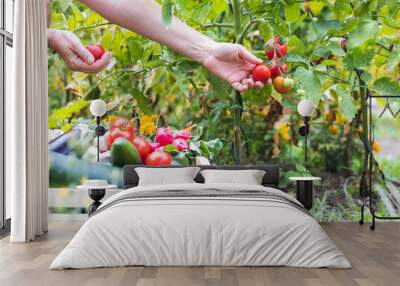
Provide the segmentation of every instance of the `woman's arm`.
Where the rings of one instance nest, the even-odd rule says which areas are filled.
[[[153,0],[80,0],[85,4],[112,22],[116,24],[124,27],[160,43],[166,45],[179,53],[188,57],[202,64],[221,78],[229,82],[235,88],[241,91],[254,86],[263,87],[261,82],[254,83],[249,76],[255,65],[262,62],[240,45],[234,44],[216,42],[199,32],[190,27],[175,17],[172,18],[168,29],[164,27],[161,15],[161,6]]]

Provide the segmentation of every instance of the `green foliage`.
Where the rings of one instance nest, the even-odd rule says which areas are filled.
[[[242,163],[256,163],[274,160],[289,162],[295,169],[296,156],[302,156],[302,141],[297,132],[301,119],[295,110],[300,98],[293,92],[283,95],[277,93],[269,86],[261,90],[251,90],[241,96],[243,103],[234,101],[232,88],[199,65],[148,39],[112,24],[77,1],[58,0],[53,2],[53,28],[68,29],[76,33],[84,44],[100,42],[107,50],[112,51],[117,63],[113,68],[96,75],[85,75],[68,71],[57,55],[51,54],[49,60],[50,112],[49,123],[51,128],[69,129],[72,124],[81,120],[93,120],[87,109],[88,101],[100,97],[108,102],[108,113],[137,118],[141,113],[160,115],[158,126],[169,125],[181,128],[194,124],[202,130],[198,146],[193,147],[198,154],[208,154],[212,157],[220,150],[221,155],[215,157],[216,163],[232,163],[234,134],[239,128],[241,135]],[[318,111],[311,120],[319,125],[312,125],[310,159],[315,165],[311,172],[326,170],[339,172],[363,165],[357,161],[363,151],[360,137],[363,88],[367,88],[374,95],[400,95],[400,87],[398,82],[400,57],[400,4],[396,1],[375,0],[371,1],[309,1],[305,4],[298,1],[262,1],[258,0],[238,1],[241,26],[237,25],[238,18],[233,13],[230,1],[163,0],[161,16],[167,32],[173,14],[201,32],[219,42],[232,42],[243,39],[243,46],[264,60],[264,44],[275,34],[288,43],[289,51],[285,60],[289,65],[289,72],[296,82],[296,88],[304,89],[308,98],[312,100]],[[232,121],[237,110],[241,112],[240,127]],[[277,127],[283,123],[288,124],[287,134]],[[218,138],[217,142],[209,141]]]
[[[163,24],[167,27],[168,27],[171,21],[172,15],[172,10],[173,6],[172,5],[172,1],[170,0],[163,0],[162,3],[162,16]]]
[[[317,106],[322,95],[320,79],[318,77],[312,70],[308,70],[302,67],[298,67],[300,68],[297,68],[294,74],[294,79],[298,82],[302,84],[303,88],[305,91],[308,98]]]

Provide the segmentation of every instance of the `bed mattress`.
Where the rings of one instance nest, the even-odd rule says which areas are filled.
[[[277,266],[351,268],[350,263],[305,208],[295,199],[279,190],[262,186],[229,184],[193,184],[135,187],[121,192],[107,199],[99,208],[84,224],[72,240],[51,264],[50,269],[110,267],[141,265],[148,266]]]

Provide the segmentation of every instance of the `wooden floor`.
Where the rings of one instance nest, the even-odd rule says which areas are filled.
[[[354,268],[348,270],[334,269],[311,269],[280,267],[136,267],[78,270],[48,270],[48,266],[80,227],[80,223],[51,223],[49,234],[31,244],[10,244],[7,238],[0,241],[0,286],[30,285],[82,286],[91,285],[132,285],[143,286],[164,285],[168,286],[191,285],[224,285],[228,286],[295,285],[380,285],[385,286],[400,285],[400,223],[383,223],[378,223],[375,233],[369,230],[368,225],[360,226],[356,224],[345,223],[341,224],[324,224],[324,228],[350,261]]]

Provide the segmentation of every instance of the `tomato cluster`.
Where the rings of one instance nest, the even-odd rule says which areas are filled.
[[[280,41],[276,35],[274,38],[269,40],[265,47],[265,55],[269,60],[267,64],[260,64],[255,67],[252,72],[252,76],[255,81],[260,81],[264,83],[269,83],[272,79],[272,83],[276,91],[282,94],[287,94],[294,86],[294,82],[292,78],[287,77],[288,69],[288,65],[284,62],[286,56],[288,52],[288,48],[286,43]]]

